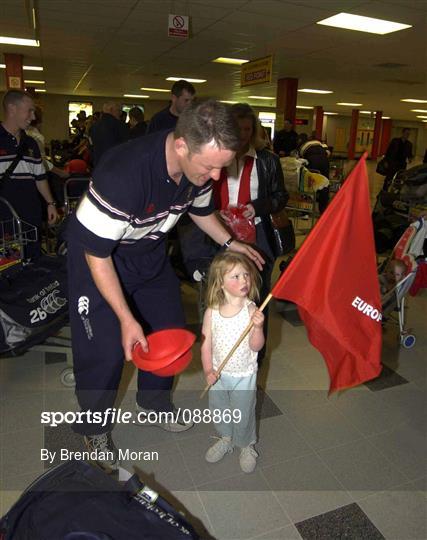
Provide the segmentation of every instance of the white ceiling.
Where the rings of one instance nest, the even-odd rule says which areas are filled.
[[[362,109],[379,110],[395,119],[416,120],[412,108],[427,109],[427,105],[403,104],[400,99],[409,97],[427,99],[426,77],[427,67],[427,0],[185,0],[0,0],[0,34],[18,37],[35,37],[27,11],[33,4],[36,8],[40,48],[0,45],[0,52],[24,53],[24,64],[43,64],[44,73],[25,72],[26,78],[44,78],[48,93],[121,97],[124,93],[141,94],[140,86],[170,88],[165,78],[170,75],[208,79],[206,84],[196,85],[198,96],[232,100],[244,100],[256,105],[274,106],[274,101],[252,101],[246,97],[253,94],[275,96],[277,78],[294,77],[299,78],[299,87],[331,89],[335,94],[318,96],[299,93],[298,105],[323,105],[326,110],[350,113],[349,108],[337,106],[336,102],[363,102]],[[414,25],[410,29],[382,36],[321,26],[314,23],[342,11]],[[211,63],[216,56],[231,56],[254,59],[274,54],[273,83],[240,89],[239,67]],[[189,40],[167,37],[168,13],[189,15],[191,19],[191,36]],[[149,93],[152,99],[166,98],[166,94]],[[4,77],[0,77],[0,89],[4,89]]]

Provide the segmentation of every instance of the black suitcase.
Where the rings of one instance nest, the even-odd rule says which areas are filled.
[[[199,537],[183,515],[179,513],[164,499],[143,485],[135,474],[123,485],[97,468],[82,461],[69,461],[47,472],[30,485],[11,509],[0,521],[0,540],[199,540]]]
[[[42,256],[34,263],[22,267],[18,270],[0,273],[0,354],[15,355],[21,354],[34,345],[41,343],[58,331],[68,321],[68,294],[66,261],[65,257],[52,257]]]

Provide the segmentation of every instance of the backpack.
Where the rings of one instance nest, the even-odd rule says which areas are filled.
[[[16,503],[0,521],[0,539],[5,540],[199,540],[199,537],[183,515],[179,513],[164,499],[148,488],[134,475],[123,485],[99,469],[83,461],[71,460],[51,469],[31,484]]]

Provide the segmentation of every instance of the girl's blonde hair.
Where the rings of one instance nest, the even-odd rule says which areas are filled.
[[[259,296],[259,288],[261,283],[261,279],[260,275],[252,261],[242,254],[235,252],[227,252],[219,253],[214,259],[209,269],[206,296],[206,306],[212,308],[217,308],[225,303],[225,296],[222,288],[224,281],[224,275],[239,263],[246,269],[249,274],[251,283],[247,297],[254,302]]]

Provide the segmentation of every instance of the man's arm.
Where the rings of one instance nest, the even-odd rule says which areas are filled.
[[[132,351],[135,344],[140,342],[144,351],[148,352],[148,345],[141,327],[132,314],[126,301],[114,266],[111,257],[103,258],[97,257],[86,252],[85,257],[95,283],[101,294],[111,307],[118,318],[121,327],[122,343],[125,359],[129,361],[132,359]]]
[[[47,205],[47,210],[48,220],[49,224],[55,223],[58,217],[57,211],[55,205],[49,203],[55,203],[47,180],[45,179],[36,181],[36,186],[39,192],[45,201]]]
[[[201,216],[189,213],[191,218],[197,226],[217,243],[222,246],[230,238],[230,234],[226,230],[219,221],[215,214],[210,214],[206,216]],[[233,240],[229,247],[233,251],[239,252],[245,255],[255,263],[259,270],[262,270],[262,267],[265,262],[259,253],[249,245]]]

